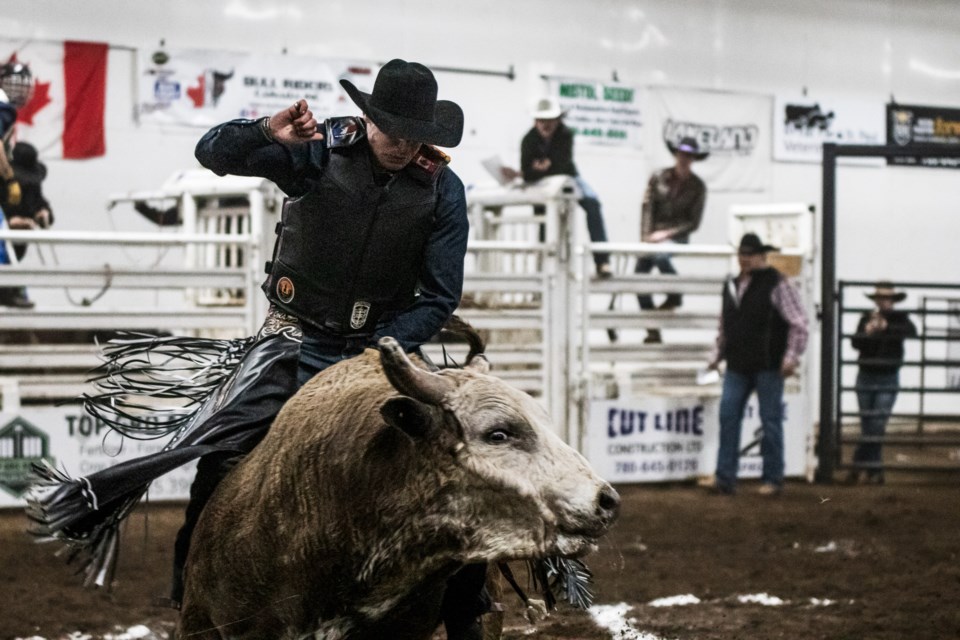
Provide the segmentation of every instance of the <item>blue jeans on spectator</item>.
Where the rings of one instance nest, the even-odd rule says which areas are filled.
[[[634,273],[641,274],[651,273],[655,266],[663,274],[678,274],[672,263],[672,253],[659,253],[650,255],[644,255],[639,258],[636,264]],[[652,310],[654,306],[652,296],[648,294],[637,295],[639,305],[642,310]],[[682,304],[682,295],[674,293],[668,294],[667,302],[676,308]],[[673,238],[666,243],[687,244],[689,240],[689,236]]]
[[[899,391],[899,372],[876,372],[859,369],[856,381],[856,390],[861,422],[861,435],[871,437],[881,437],[885,435],[886,427]],[[882,442],[863,442],[858,444],[853,457],[854,464],[863,463],[870,477],[882,474],[881,460]]]
[[[588,232],[591,242],[608,242],[602,211],[602,206],[596,193],[581,177],[576,177],[575,180],[583,196],[577,202],[585,212]],[[597,253],[592,254],[595,264],[598,268],[610,263],[610,253]],[[543,205],[534,205],[534,215],[545,215],[546,209]],[[545,242],[546,231],[544,226],[540,224],[539,236],[540,242]]]
[[[739,466],[742,423],[746,405],[752,392],[756,390],[762,427],[762,437],[760,449],[763,464],[762,481],[778,488],[782,487],[784,475],[783,399],[784,379],[779,370],[768,370],[746,374],[728,370],[724,377],[719,413],[720,429],[720,439],[716,472],[717,487],[722,491],[731,492],[735,491]]]

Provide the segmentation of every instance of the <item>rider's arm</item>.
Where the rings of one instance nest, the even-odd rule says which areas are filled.
[[[260,120],[234,120],[215,127],[206,133],[196,145],[195,155],[200,164],[219,175],[259,176],[271,180],[288,195],[300,195],[309,190],[304,180],[322,166],[326,147],[323,141],[313,141],[291,145],[285,145],[272,141],[265,133]]]

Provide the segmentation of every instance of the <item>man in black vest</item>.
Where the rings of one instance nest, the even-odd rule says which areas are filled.
[[[247,444],[250,448],[262,437],[264,419],[272,419],[285,400],[316,373],[341,360],[358,355],[384,336],[393,336],[407,351],[414,351],[438,332],[460,302],[468,229],[464,186],[447,165],[451,159],[432,145],[454,147],[461,141],[464,113],[454,102],[438,100],[435,76],[423,65],[393,59],[379,71],[372,94],[361,92],[348,79],[340,82],[363,113],[363,117],[338,117],[318,124],[305,99],[265,119],[230,121],[209,131],[196,146],[197,160],[218,174],[261,176],[273,180],[289,197],[284,205],[276,244],[263,289],[271,304],[265,338],[251,349],[252,354],[263,344],[263,355],[254,361],[270,363],[270,380],[256,380],[269,408],[253,408],[237,397],[232,427],[249,416],[258,424]],[[177,538],[174,599],[179,599],[180,576],[194,525],[211,492],[235,459],[231,451],[201,458],[185,524]],[[479,638],[476,616],[481,612],[469,596],[483,588],[483,566],[459,576],[461,597],[448,597],[445,618],[449,638]]]
[[[756,390],[762,427],[761,454],[763,461],[762,483],[758,490],[761,495],[777,495],[782,491],[784,474],[783,420],[783,399],[784,379],[794,374],[807,342],[807,317],[797,291],[781,273],[767,264],[766,254],[778,248],[763,243],[756,234],[747,233],[741,239],[738,251],[740,274],[727,280],[722,291],[723,304],[715,355],[709,366],[715,370],[723,359],[727,361],[720,406],[720,439],[715,484],[716,491],[727,494],[735,492],[738,471],[742,422],[746,404],[752,392]]]

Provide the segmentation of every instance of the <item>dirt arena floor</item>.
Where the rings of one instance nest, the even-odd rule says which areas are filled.
[[[915,478],[891,476],[884,487],[790,484],[779,498],[755,496],[747,482],[736,497],[709,495],[689,484],[622,486],[622,518],[589,563],[596,575],[596,607],[592,614],[563,608],[533,627],[522,618],[519,600],[509,593],[502,599],[507,608],[505,638],[655,640],[680,639],[717,640],[752,639],[910,640],[960,638],[960,476]],[[166,593],[171,543],[181,518],[182,505],[143,506],[131,519],[126,531],[119,572],[112,592],[86,590],[49,545],[37,545],[24,531],[27,522],[20,511],[0,510],[0,639],[31,638],[83,640],[141,638],[156,640],[170,637],[175,612],[151,606],[152,597]]]

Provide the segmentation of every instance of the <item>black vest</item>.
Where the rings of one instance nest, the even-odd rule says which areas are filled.
[[[754,373],[765,370],[780,369],[786,348],[789,325],[772,304],[771,295],[782,276],[776,269],[770,267],[752,272],[750,282],[738,306],[735,293],[730,290],[730,284],[736,285],[735,281],[728,280],[724,285],[723,296],[723,321],[726,358],[728,369],[740,373]]]
[[[426,245],[433,228],[437,198],[435,176],[423,177],[414,166],[395,173],[384,187],[377,186],[374,179],[368,142],[362,137],[348,145],[331,148],[322,174],[306,195],[285,201],[272,261],[267,264],[267,278],[262,287],[271,302],[309,324],[334,333],[349,335],[373,334],[379,319],[387,320],[413,303]]]

